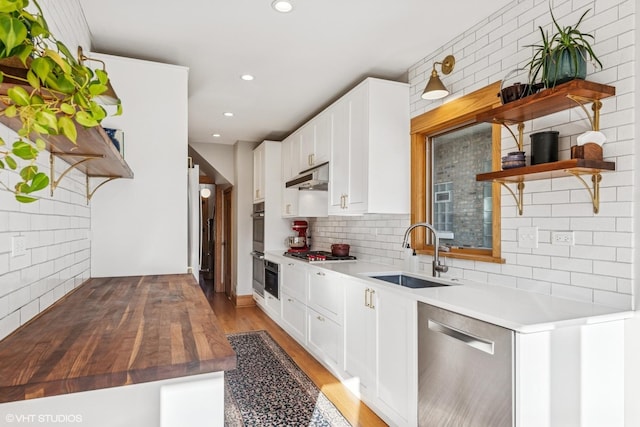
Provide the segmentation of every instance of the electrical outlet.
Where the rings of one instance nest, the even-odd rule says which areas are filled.
[[[21,256],[26,254],[26,237],[24,236],[13,236],[11,241],[12,245],[12,250],[11,255],[12,257],[16,257]]]
[[[562,245],[571,246],[575,244],[575,236],[573,231],[552,231],[551,236],[551,243],[555,245]]]
[[[538,248],[538,227],[521,227],[517,229],[518,237],[518,248]]]

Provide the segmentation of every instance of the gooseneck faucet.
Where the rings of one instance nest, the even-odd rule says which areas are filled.
[[[448,272],[448,266],[440,264],[439,256],[440,246],[439,241],[439,237],[437,231],[431,224],[424,222],[420,223],[416,223],[408,227],[405,232],[403,241],[402,246],[404,248],[410,248],[408,241],[410,235],[413,230],[418,227],[424,227],[431,231],[434,237],[434,255],[432,265],[432,273],[433,277],[439,277],[441,272]]]

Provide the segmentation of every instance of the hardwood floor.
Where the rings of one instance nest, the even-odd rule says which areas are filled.
[[[205,282],[201,284],[211,306],[225,333],[233,333],[260,330],[266,330],[318,387],[353,426],[386,426],[385,422],[349,391],[325,368],[318,362],[301,346],[257,307],[251,307],[235,308],[223,293],[214,293],[211,285]]]

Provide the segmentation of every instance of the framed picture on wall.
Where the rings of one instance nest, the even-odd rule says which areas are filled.
[[[103,128],[109,137],[116,148],[124,158],[125,154],[124,153],[124,133],[121,129],[107,128]]]

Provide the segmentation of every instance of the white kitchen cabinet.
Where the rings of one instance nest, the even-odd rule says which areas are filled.
[[[322,362],[330,367],[334,372],[341,371],[341,366],[343,351],[343,333],[342,326],[332,320],[327,316],[309,307],[307,309],[307,322],[308,326],[307,337],[307,345],[309,350]]]
[[[303,126],[300,130],[300,163],[299,161],[300,170],[304,170],[329,161],[332,133],[332,117],[331,113],[325,110]]]
[[[306,304],[307,298],[308,270],[306,265],[295,261],[289,261],[281,264],[281,287],[283,291]]]
[[[307,307],[303,300],[298,299],[284,290],[281,297],[282,305],[282,327],[301,344],[304,345],[306,341],[306,333]]]
[[[367,284],[357,281],[348,281],[345,285],[345,314],[344,318],[345,346],[344,370],[348,377],[359,378],[359,381],[349,383],[354,387],[353,394],[375,395],[376,359],[376,314],[377,298],[375,289]]]
[[[410,141],[409,88],[407,84],[372,78],[368,78],[345,95],[326,110],[332,112],[333,120],[333,133],[330,154],[329,215],[344,215],[370,213],[408,213],[410,209]]]
[[[353,280],[342,280],[345,288],[344,348],[344,371],[347,377],[359,379],[348,384],[358,388],[353,391],[394,425],[415,425],[417,421],[416,414],[417,389],[416,328],[416,301],[367,283]]]
[[[281,317],[282,313],[281,301],[277,298],[265,291],[264,295],[265,305],[266,309],[270,312],[271,317],[277,322],[279,322]]]
[[[256,203],[264,201],[265,195],[265,144],[261,144],[253,150],[253,202]]]
[[[344,293],[344,287],[340,276],[319,268],[309,268],[309,279],[307,299],[307,305],[330,319],[340,325],[343,323]]]
[[[300,171],[300,132],[296,131],[284,140],[282,142],[282,180],[285,182],[298,175]]]

